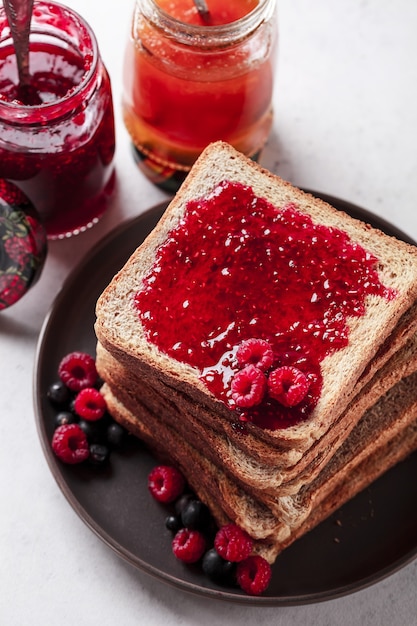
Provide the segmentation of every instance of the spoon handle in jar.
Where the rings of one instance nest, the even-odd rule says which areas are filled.
[[[33,7],[33,0],[4,0],[4,6],[12,36],[15,49],[19,78],[20,87],[26,86],[29,82],[29,44],[30,26]]]
[[[205,23],[209,23],[210,21],[210,13],[207,5],[206,0],[194,0],[194,3],[202,19]]]

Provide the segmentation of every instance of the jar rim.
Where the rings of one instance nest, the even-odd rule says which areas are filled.
[[[276,8],[276,0],[260,0],[255,8],[247,14],[237,20],[221,25],[203,25],[190,24],[172,16],[158,5],[156,0],[137,0],[136,7],[142,10],[146,18],[162,29],[177,41],[187,45],[206,47],[219,46],[245,38],[258,28],[261,24],[270,19]]]
[[[53,118],[56,111],[60,117],[71,105],[71,101],[82,92],[87,89],[97,69],[99,54],[97,39],[91,27],[78,12],[54,0],[34,0],[33,11],[30,36],[47,35],[56,41],[60,41],[69,45],[74,45],[64,31],[52,33],[47,29],[51,24],[45,23],[37,25],[35,11],[36,7],[53,7],[59,10],[64,14],[71,17],[78,26],[82,29],[86,36],[91,57],[88,66],[85,65],[83,74],[79,83],[70,89],[62,96],[55,99],[51,102],[45,102],[33,105],[27,105],[23,103],[0,100],[0,117],[7,118],[9,113],[15,122],[23,122],[29,117],[31,122],[41,121]],[[0,45],[13,40],[8,24],[0,38]],[[0,15],[5,12],[4,7],[0,5]],[[85,55],[81,51],[81,58],[86,59]]]

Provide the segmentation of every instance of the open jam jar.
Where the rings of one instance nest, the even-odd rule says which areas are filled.
[[[29,97],[25,99],[19,94],[17,66],[11,34],[4,8],[0,7],[0,178],[15,184],[34,206],[50,239],[64,238],[79,233],[95,223],[105,211],[114,183],[114,165],[115,135],[112,96],[109,76],[101,60],[96,39],[89,25],[74,11],[58,3],[35,0],[31,25],[29,67],[31,77]]]
[[[123,108],[124,121],[133,142],[135,155],[139,168],[156,184],[168,190],[175,190],[185,177],[191,166],[204,148],[213,141],[224,140],[251,158],[257,158],[270,132],[272,121],[272,101],[276,38],[275,0],[207,0],[209,16],[201,16],[192,0],[136,0],[130,37],[125,54]]]

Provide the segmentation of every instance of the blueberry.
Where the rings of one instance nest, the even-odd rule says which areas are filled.
[[[110,450],[106,445],[97,443],[92,443],[89,448],[89,461],[94,465],[104,465],[108,461],[110,454]]]
[[[175,533],[182,528],[182,524],[181,517],[180,515],[169,515],[165,520],[165,525],[167,529]]]
[[[188,505],[191,500],[195,499],[194,495],[189,493],[185,493],[180,497],[177,500],[175,504],[175,510],[177,514],[181,514],[184,508]]]
[[[235,582],[235,575],[236,565],[229,561],[223,559],[214,548],[207,551],[204,556],[202,562],[202,567],[203,571],[212,581],[222,585],[228,584],[231,585]]]
[[[77,417],[72,412],[68,411],[62,411],[58,413],[57,413],[55,417],[55,426],[57,427],[65,424],[69,424],[76,423],[77,421]]]
[[[126,436],[126,430],[122,426],[115,422],[111,422],[107,427],[106,438],[107,442],[111,447],[116,448],[120,448],[122,445]]]
[[[95,443],[104,443],[105,437],[102,426],[101,420],[93,421],[86,420],[81,418],[78,423],[81,428],[84,432],[90,444]]]
[[[72,395],[69,389],[65,385],[62,381],[56,381],[50,385],[47,391],[47,396],[49,400],[53,405],[61,407],[69,403],[71,399]]]
[[[207,527],[212,519],[208,507],[199,500],[193,499],[186,504],[181,513],[182,522],[185,527],[191,529],[203,529]]]

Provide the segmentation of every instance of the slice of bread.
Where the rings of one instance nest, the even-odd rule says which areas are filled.
[[[252,456],[245,436],[231,438],[221,431],[213,429],[214,418],[208,414],[202,419],[201,407],[193,404],[171,388],[155,387],[151,382],[145,381],[126,368],[98,343],[96,359],[98,370],[102,379],[110,383],[112,388],[121,390],[119,395],[123,401],[123,389],[129,390],[144,404],[160,416],[167,424],[181,432],[197,449],[204,450],[211,461],[224,468],[236,481],[252,490],[259,490],[276,497],[296,494],[304,485],[313,481],[336,452],[340,444],[349,434],[367,409],[404,377],[408,376],[417,369],[417,334],[403,348],[397,352],[354,399],[347,409],[346,428],[340,437],[335,437],[332,429],[308,451],[299,462],[289,468],[280,467],[277,453],[270,459],[265,455],[267,462],[261,463]],[[238,446],[240,439],[245,442],[244,448]]]
[[[173,463],[181,469],[190,486],[201,499],[208,505],[219,527],[233,520],[257,540],[272,536],[280,536],[283,540],[290,532],[272,513],[267,506],[254,498],[235,483],[219,468],[214,465],[194,448],[172,428],[160,424],[157,417],[143,405],[136,403],[137,414],[133,414],[115,394],[109,384],[105,383],[101,390],[111,415],[131,433],[144,441],[159,459]]]
[[[146,381],[146,388],[151,388],[177,405],[179,411],[189,413],[196,426],[201,422],[203,428],[213,429],[225,437],[230,445],[240,450],[256,463],[269,464],[277,474],[277,480],[282,482],[306,467],[323,453],[324,448],[344,438],[361,416],[364,409],[375,401],[384,390],[381,384],[388,385],[399,377],[412,372],[415,364],[414,353],[417,334],[413,335],[405,342],[417,325],[416,305],[413,305],[402,318],[388,340],[381,346],[376,355],[368,365],[349,397],[349,403],[339,418],[335,419],[330,429],[314,442],[311,447],[303,452],[293,442],[271,439],[269,431],[235,423],[225,419],[223,415],[213,412],[212,408],[188,396],[176,385],[169,382],[161,376],[153,376],[153,372],[147,368],[128,366],[123,354],[120,360],[106,350],[98,341],[97,350],[97,359],[105,365],[106,359],[113,358],[121,366],[125,365],[125,375],[133,378],[133,386],[139,381]],[[362,405],[357,402],[360,394]]]
[[[260,551],[270,560],[276,558],[281,552],[299,538],[314,528],[352,498],[368,487],[383,474],[417,450],[417,424],[414,417],[413,422],[391,440],[379,448],[375,449],[372,453],[365,455],[361,463],[354,468],[354,472],[339,477],[340,481],[333,483],[333,488],[321,502],[317,503],[303,523],[291,532],[287,539],[282,541],[270,539],[263,542]]]
[[[179,226],[186,213],[188,201],[207,198],[223,180],[249,185],[257,197],[264,198],[279,210],[289,203],[295,203],[298,212],[311,218],[314,223],[343,232],[353,242],[378,259],[378,274],[382,284],[397,295],[391,299],[377,296],[367,296],[364,315],[349,319],[349,340],[345,347],[325,357],[321,363],[322,389],[317,404],[307,419],[287,428],[276,430],[263,429],[249,423],[245,425],[254,442],[259,440],[277,450],[295,451],[291,463],[296,463],[308,449],[336,424],[340,432],[344,434],[346,424],[339,420],[368,373],[377,354],[378,368],[399,348],[416,328],[415,304],[417,297],[417,254],[416,249],[334,209],[322,201],[304,193],[258,166],[224,143],[215,143],[205,150],[157,226],[115,277],[98,300],[95,330],[100,343],[122,364],[148,381],[159,380],[164,385],[178,391],[221,421],[226,421],[233,427],[237,421],[236,413],[210,392],[202,380],[202,372],[186,363],[178,361],[158,349],[143,328],[134,302],[136,294],[143,288],[143,282],[152,270],[159,250],[168,240],[173,229]],[[200,243],[197,239],[195,243],[197,251]],[[259,460],[264,455],[264,445]]]
[[[417,449],[417,376],[413,375],[402,382],[395,393],[390,392],[380,405],[367,411],[366,421],[352,439],[348,439],[326,469],[326,473],[311,485],[309,505],[292,525],[276,518],[268,508],[234,483],[229,477],[191,446],[176,430],[161,423],[159,418],[138,403],[136,413],[132,413],[114,393],[107,383],[103,386],[102,391],[111,414],[132,433],[142,439],[154,452],[158,458],[175,464],[183,471],[191,487],[202,501],[208,505],[219,527],[233,520],[255,538],[255,550],[272,564],[280,552],[327,517],[390,468]],[[391,413],[384,410],[386,406],[395,413],[390,428],[381,429],[381,436],[374,438],[373,433],[376,422],[382,417],[385,425]],[[356,448],[358,441],[360,448],[358,455]]]
[[[166,427],[175,431],[199,453],[204,456],[243,490],[262,503],[280,520],[292,528],[298,526],[309,513],[316,502],[320,502],[327,495],[329,487],[340,474],[350,470],[362,461],[363,454],[367,455],[376,447],[383,445],[414,419],[416,414],[403,408],[408,406],[416,395],[417,373],[402,379],[374,404],[365,414],[340,448],[333,447],[325,465],[303,477],[298,490],[289,495],[286,490],[279,486],[274,489],[264,488],[271,476],[271,468],[251,465],[245,456],[240,454],[218,435],[206,428],[202,433],[195,430],[193,421],[189,422],[183,411],[178,411],[169,398],[163,399],[139,382],[132,386],[128,384],[129,379],[113,360],[108,371],[103,366],[102,361],[98,360],[99,372],[118,398],[132,414],[141,416],[144,409],[157,417],[160,429]],[[251,469],[256,469],[258,473],[258,484],[247,480]]]

